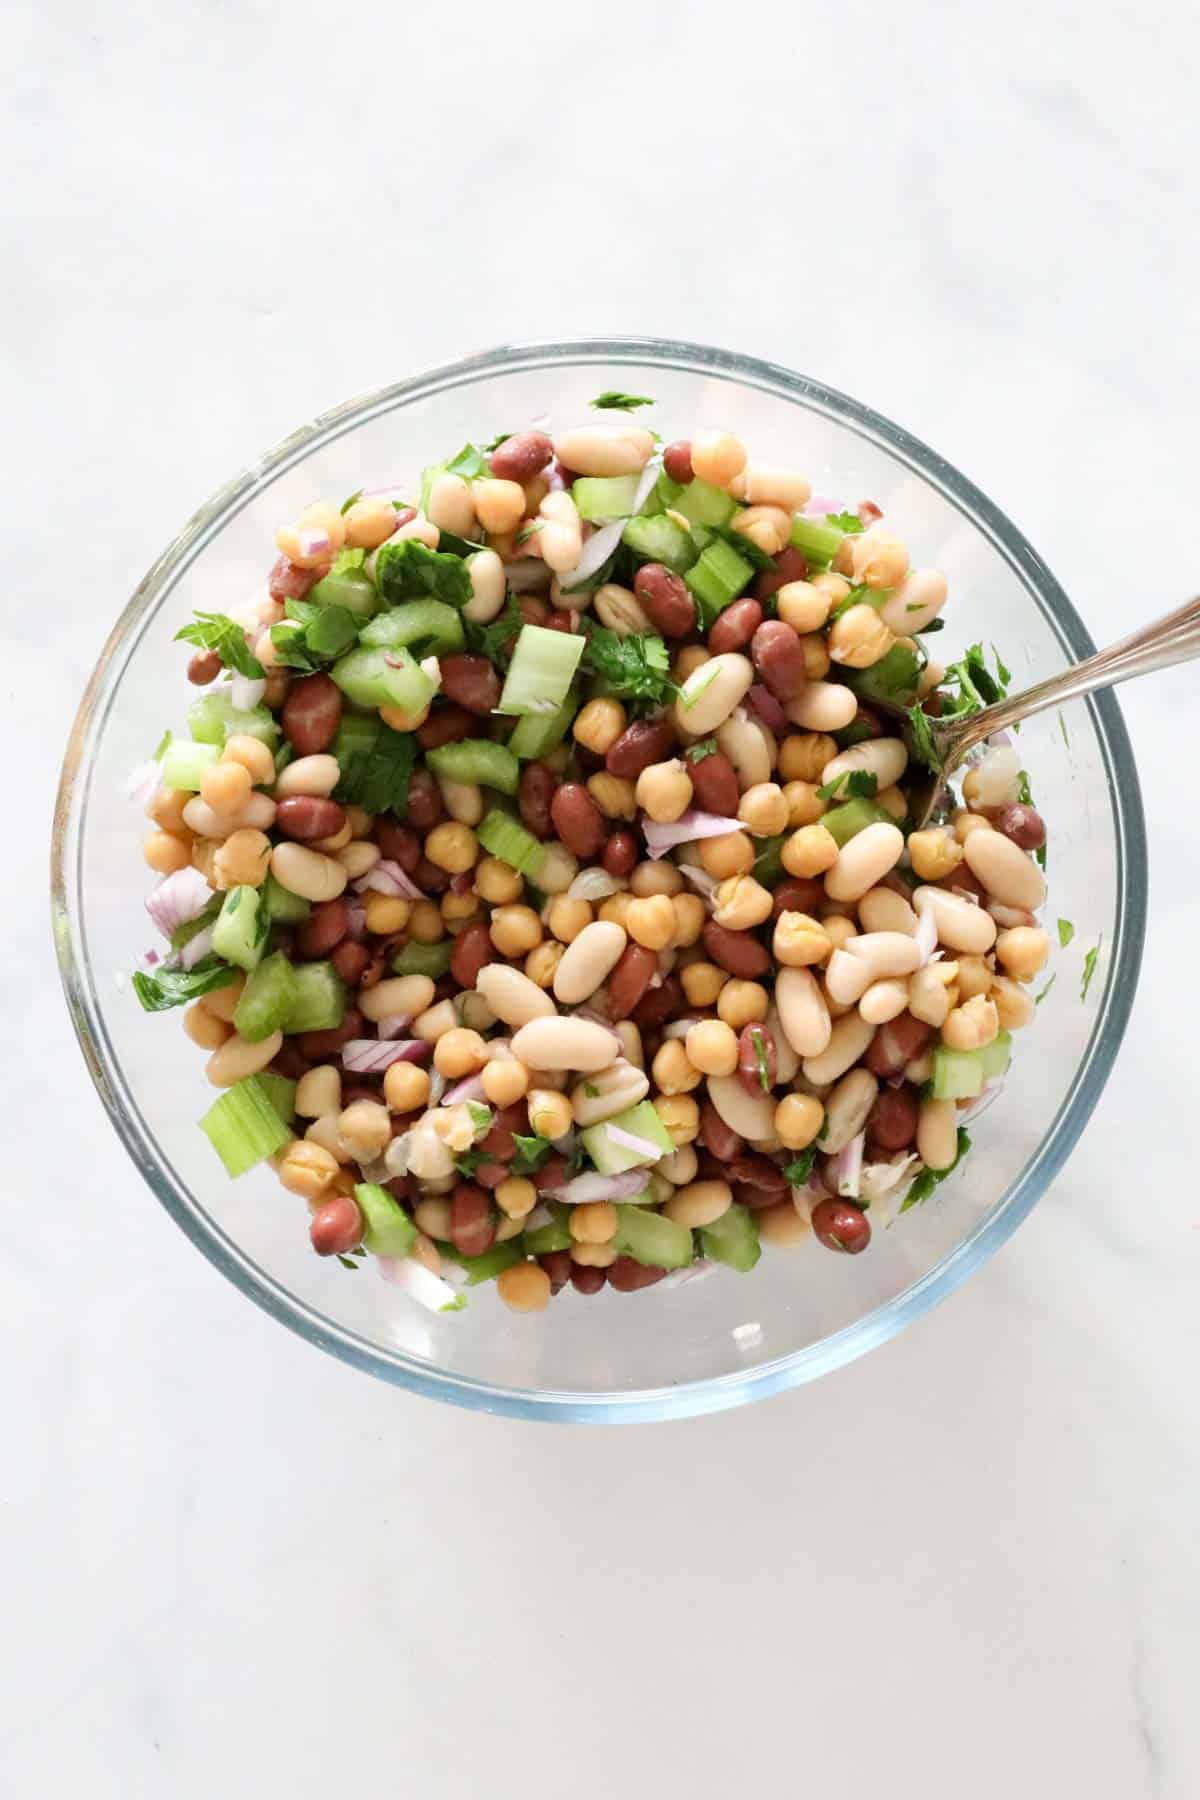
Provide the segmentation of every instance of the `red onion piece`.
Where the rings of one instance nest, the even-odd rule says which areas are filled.
[[[328,532],[322,529],[304,529],[299,534],[300,554],[310,557],[321,557],[332,553],[332,541]]]
[[[461,1104],[471,1101],[487,1101],[480,1076],[474,1075],[447,1089],[438,1103],[443,1106]]]
[[[430,1055],[431,1045],[422,1040],[397,1040],[351,1039],[342,1048],[342,1065],[348,1072],[379,1073],[399,1061],[421,1063]]]
[[[865,1130],[854,1138],[834,1157],[829,1176],[837,1196],[854,1200],[859,1197],[865,1141]]]
[[[871,500],[863,500],[857,505],[857,514],[864,527],[869,527],[883,517],[882,509]]]
[[[412,1258],[376,1257],[376,1261],[381,1277],[402,1289],[408,1296],[426,1309],[435,1313],[458,1304],[455,1289],[443,1278],[434,1274],[421,1263]]]
[[[703,870],[693,865],[679,864],[680,872],[690,880],[707,901],[711,902],[718,883],[716,879]]]
[[[755,684],[750,688],[747,698],[750,705],[764,724],[774,733],[781,733],[787,731],[788,721],[782,705],[769,690],[761,684]]]
[[[919,967],[925,966],[931,958],[937,946],[938,936],[937,922],[933,902],[927,904],[919,914],[917,928],[914,935],[919,955]]]
[[[819,519],[823,522],[829,514],[836,514],[842,510],[838,501],[828,496],[822,495],[813,495],[809,500],[803,510],[802,516]]]
[[[124,790],[126,797],[134,803],[143,808],[148,804],[158,788],[160,781],[160,765],[156,762],[147,762],[134,768],[127,779]]]
[[[188,866],[165,877],[147,896],[145,902],[146,909],[159,931],[169,939],[181,925],[197,917],[213,899],[212,891],[203,875],[193,867]]]
[[[565,594],[597,572],[618,547],[626,521],[624,517],[600,526],[586,539],[576,566],[559,577],[561,588]],[[631,510],[633,514],[638,513],[657,481],[659,470],[658,459],[652,458],[643,470],[635,494]]]
[[[189,939],[180,952],[180,964],[186,970],[190,970],[205,956],[212,951],[214,939],[213,928],[209,925]]]
[[[426,898],[422,892],[398,863],[385,859],[377,863],[353,884],[356,892],[377,891],[391,896],[414,900]]]
[[[411,1024],[413,1015],[389,1015],[379,1021],[377,1025],[377,1034],[380,1041],[394,1040],[402,1036],[403,1031]]]
[[[605,1200],[619,1201],[641,1192],[646,1185],[646,1173],[643,1168],[610,1175],[588,1172],[576,1177],[562,1187],[547,1191],[558,1201],[573,1205]]]
[[[644,1156],[650,1161],[656,1162],[661,1159],[664,1153],[659,1145],[628,1131],[621,1127],[609,1124],[608,1135],[612,1142],[638,1155]]]
[[[667,824],[652,821],[642,814],[641,823],[650,858],[656,861],[678,845],[743,829],[740,821],[689,808],[675,823]]]

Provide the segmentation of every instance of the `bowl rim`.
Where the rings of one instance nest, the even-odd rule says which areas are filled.
[[[380,413],[487,375],[592,363],[638,368],[661,367],[756,387],[823,414],[881,447],[931,486],[981,530],[1023,585],[1070,657],[1091,655],[1096,646],[1064,591],[1028,540],[980,490],[930,447],[877,412],[822,382],[759,358],[680,340],[628,337],[523,342],[484,350],[342,402],[291,433],[223,486],[197,510],[146,573],[113,626],[80,702],[65,753],[52,826],[51,917],[67,1006],[92,1080],[127,1152],[169,1214],[214,1266],[265,1311],[305,1339],[354,1366],[415,1392],[473,1409],[520,1418],[574,1423],[655,1421],[708,1414],[775,1394],[831,1371],[885,1342],[953,1291],[1009,1238],[1066,1162],[1106,1084],[1131,1011],[1144,944],[1148,897],[1146,832],[1139,783],[1126,727],[1112,690],[1087,699],[1105,768],[1115,830],[1117,907],[1114,934],[1092,1031],[1071,1086],[1029,1163],[977,1228],[912,1286],[828,1338],[751,1368],[681,1384],[626,1392],[520,1389],[440,1370],[339,1326],[299,1299],[235,1244],[193,1196],[159,1152],[123,1076],[100,1013],[86,951],[86,923],[71,902],[80,893],[82,832],[92,769],[90,750],[101,734],[123,671],[166,588],[257,491],[306,456],[318,440],[331,440]]]

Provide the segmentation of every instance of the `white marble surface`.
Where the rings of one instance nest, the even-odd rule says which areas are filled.
[[[1189,1800],[1200,1788],[1195,1702],[1199,1230],[1192,1146],[1195,967],[1180,953],[1199,873],[1184,733],[1197,716],[1191,674],[1158,676],[1124,698],[1144,784],[1153,859],[1153,930],[1132,1025],[1114,1078],[1066,1172],[1010,1246],[958,1295],[891,1346],[819,1385],[738,1414],[634,1431],[538,1428],[446,1410],[376,1385],[282,1332],[206,1266],[135,1179],[91,1091],[58,996],[43,896],[50,802],[67,722],[113,613],[185,514],[255,451],[344,395],[492,341],[628,330],[730,344],[809,370],[905,423],[971,475],[1029,532],[1102,641],[1196,587],[1196,14],[1179,0],[1119,14],[1048,0],[991,9],[918,0],[901,11],[824,0],[756,24],[757,9],[553,8],[543,29],[517,8],[359,5],[351,16],[277,3],[33,7],[9,24],[4,107],[7,559],[5,715],[21,765],[9,775],[4,989],[20,1050],[7,1059],[6,1193],[0,1212],[3,1630],[0,1672],[0,1789],[20,1800],[78,1790],[93,1800],[394,1791],[428,1797],[801,1792],[848,1800],[882,1791],[947,1800],[1086,1793],[1094,1800]]]

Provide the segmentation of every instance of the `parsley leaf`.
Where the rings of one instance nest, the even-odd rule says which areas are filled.
[[[997,675],[993,676],[987,668],[981,644],[973,644],[963,657],[947,669],[943,682],[953,684],[958,691],[952,696],[947,695],[943,684],[942,718],[957,718],[973,714],[1005,696],[1010,675],[997,655]]]
[[[655,403],[651,397],[628,394],[613,390],[606,390],[589,403],[591,407],[599,409],[630,411]]]
[[[1057,930],[1060,947],[1066,948],[1071,942],[1075,934],[1075,927],[1071,921],[1061,918],[1057,922]]]
[[[536,1136],[524,1136],[520,1134],[514,1134],[516,1153],[510,1165],[510,1174],[518,1176],[524,1176],[540,1168],[550,1154],[552,1147],[550,1141]]]
[[[828,800],[836,798],[840,800],[854,798],[874,799],[878,789],[878,777],[875,773],[864,770],[848,770],[839,775],[831,782],[817,789],[817,797]]]
[[[334,797],[343,805],[356,804],[371,813],[391,812],[400,817],[406,814],[409,785],[417,754],[416,739],[412,734],[397,733],[381,723],[377,735],[366,748],[355,750],[340,762],[341,773]]]
[[[244,628],[226,615],[196,611],[194,622],[181,628],[175,635],[175,641],[186,641],[206,650],[216,651],[223,665],[251,679],[263,678],[265,672],[247,645]]]
[[[715,738],[706,738],[691,746],[685,751],[686,759],[695,764],[718,752],[718,748]]]
[[[910,745],[914,758],[936,773],[942,769],[942,763],[936,745],[932,722],[919,703],[907,709],[907,718],[909,723]]]
[[[1054,985],[1057,978],[1057,972],[1050,979],[1039,993],[1035,997],[1035,1005],[1040,1005],[1043,1000],[1047,997]]]
[[[762,1031],[756,1028],[751,1033],[755,1053],[759,1084],[764,1094],[770,1094],[772,1087],[767,1056]]]
[[[852,587],[850,591],[831,611],[828,622],[833,623],[854,606],[861,604],[868,604],[878,609],[887,597],[888,590],[872,589],[864,583]]]
[[[163,1011],[185,1004],[202,995],[231,984],[238,977],[239,971],[215,956],[210,955],[197,962],[191,970],[164,968],[154,973],[138,972],[133,975],[132,984],[143,1009],[149,1012]]]
[[[339,510],[343,517],[362,497],[364,491],[361,487],[348,497],[342,504]]]
[[[470,1149],[455,1157],[455,1166],[461,1174],[471,1176],[482,1162],[491,1160],[483,1151],[476,1149]]]
[[[438,1308],[439,1313],[456,1313],[465,1310],[467,1303],[466,1295],[457,1292],[452,1300],[446,1302]]]
[[[489,455],[516,434],[504,430],[496,436],[488,443],[481,447],[485,454]]]
[[[454,555],[432,550],[417,540],[412,538],[386,544],[379,550],[376,566],[376,587],[388,606],[398,605],[411,598],[436,598],[461,608],[469,602],[472,592],[469,573],[463,560]]]
[[[826,514],[827,522],[844,533],[850,535],[862,533],[864,529],[864,524],[857,514],[847,511]]]
[[[160,762],[173,739],[173,733],[168,729],[164,733],[153,755],[154,762]]]
[[[670,660],[666,644],[661,637],[651,635],[622,637],[602,626],[593,624],[586,637],[582,660],[583,667],[602,677],[611,690],[625,697],[659,702],[675,691],[670,675]]]
[[[600,1090],[596,1084],[585,1081],[583,1085],[586,1096],[592,1098],[599,1097]]]
[[[1085,954],[1080,992],[1081,1001],[1085,1000],[1096,971],[1103,941],[1102,934],[1097,943]]]
[[[305,603],[289,602],[289,606],[304,605],[307,618],[292,617],[271,628],[271,639],[279,663],[305,673],[311,673],[345,653],[357,640],[361,619],[347,608],[336,604],[321,606]]]
[[[899,1211],[904,1212],[928,1199],[938,1185],[957,1168],[971,1147],[971,1138],[966,1129],[959,1126],[957,1137],[957,1152],[953,1163],[945,1170],[937,1171],[924,1167],[911,1186]]]
[[[812,1170],[817,1152],[817,1147],[815,1142],[804,1150],[791,1162],[785,1166],[784,1175],[791,1186],[804,1186],[807,1182]]]
[[[445,466],[443,473],[457,475],[468,481],[490,474],[488,459],[489,450],[468,442]]]
[[[491,624],[481,625],[464,617],[463,622],[467,647],[471,651],[482,656],[500,670],[506,670],[511,660],[514,645],[524,623],[516,597],[510,594],[504,611]]]

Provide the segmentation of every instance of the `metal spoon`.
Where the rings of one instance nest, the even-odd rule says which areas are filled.
[[[1200,600],[1199,596],[1137,632],[1055,676],[967,716],[945,721],[930,717],[928,722],[938,769],[925,771],[909,788],[909,811],[920,829],[937,809],[948,780],[973,748],[986,738],[1046,709],[1152,671],[1200,656]],[[918,746],[905,708],[872,697],[871,707],[899,721],[900,731],[914,765],[928,764],[927,747]]]

